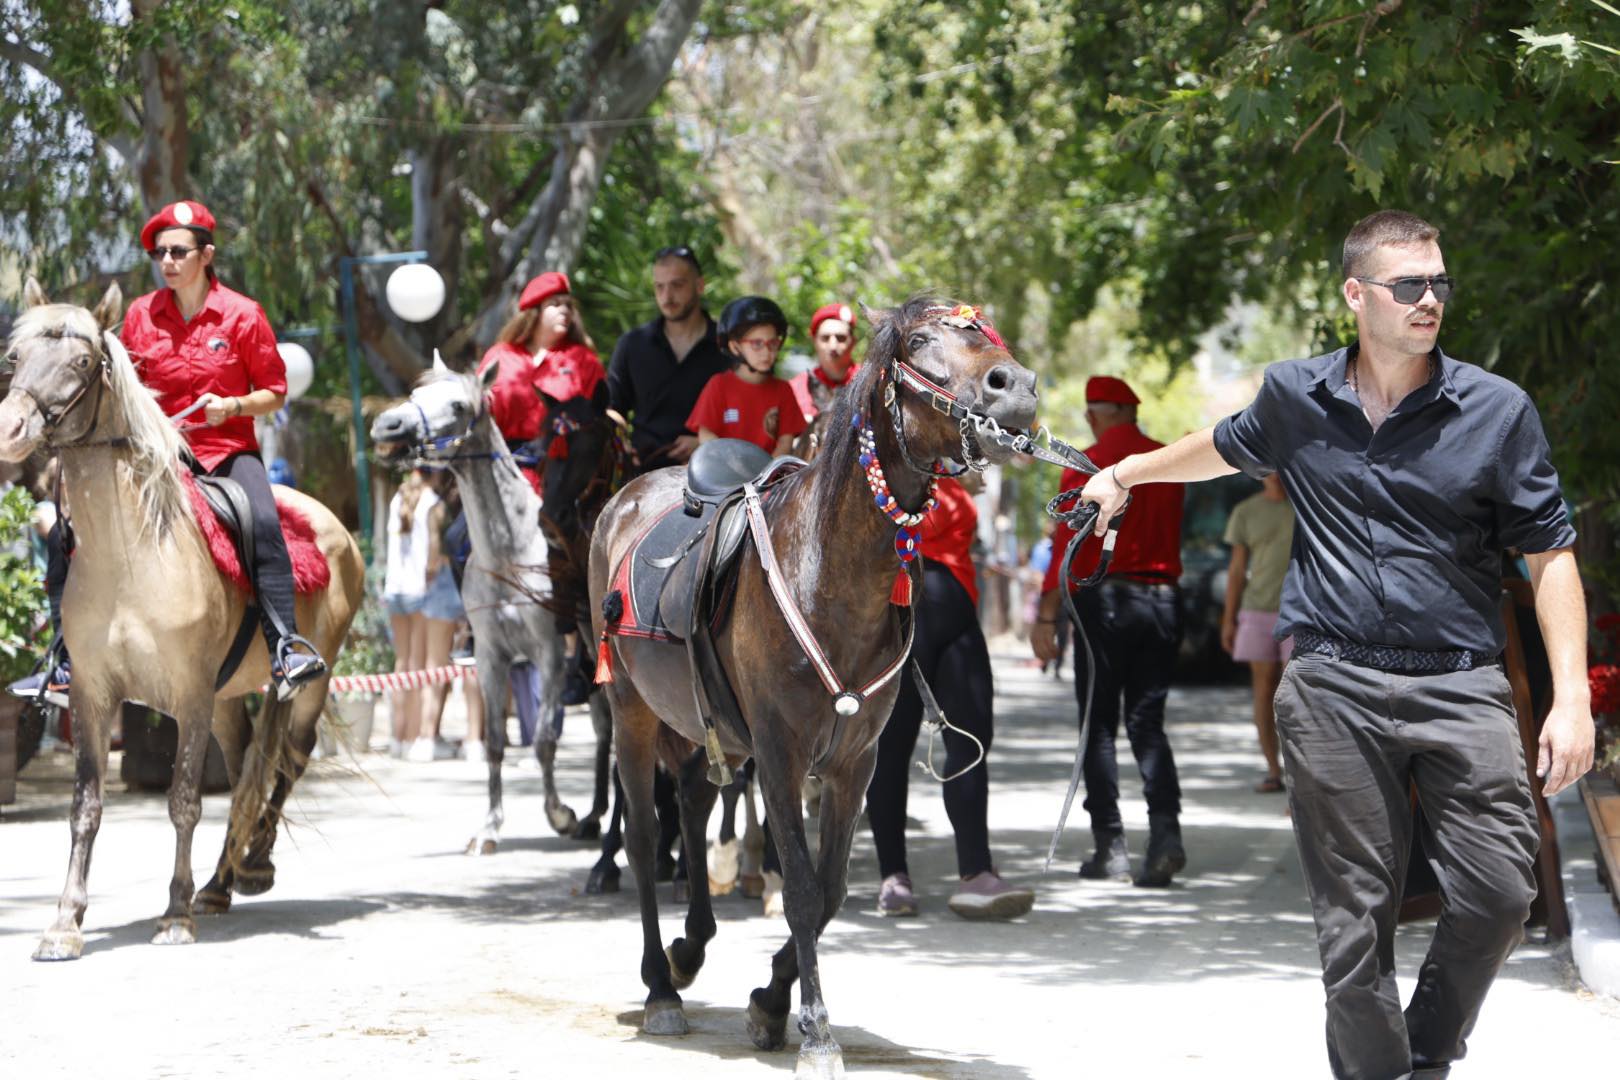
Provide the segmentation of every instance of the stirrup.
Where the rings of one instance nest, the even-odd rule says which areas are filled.
[[[277,643],[271,674],[271,680],[278,700],[287,701],[306,685],[325,674],[328,667],[314,644],[298,634],[288,634]],[[292,671],[292,661],[296,658],[302,658],[306,661]]]

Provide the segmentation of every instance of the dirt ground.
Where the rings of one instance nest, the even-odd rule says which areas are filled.
[[[479,859],[461,853],[484,813],[483,768],[452,760],[413,765],[378,754],[317,763],[291,804],[292,826],[278,843],[276,889],[201,923],[197,945],[167,949],[147,944],[166,899],[173,844],[163,797],[112,791],[93,866],[84,959],[64,965],[29,961],[38,934],[50,921],[67,863],[71,758],[57,753],[25,770],[19,805],[0,809],[0,1070],[5,1077],[489,1077],[584,1074],[716,1078],[791,1074],[794,1053],[756,1053],[746,1038],[743,1008],[787,931],[739,896],[717,901],[720,930],[702,975],[685,996],[693,1034],[669,1040],[640,1036],[639,930],[633,894],[581,896],[595,847],[552,835],[544,823],[534,762],[507,760],[506,834],[499,854]],[[1050,874],[1040,869],[1071,764],[1076,720],[1071,684],[1040,677],[1018,657],[999,657],[990,827],[1001,872],[1040,890],[1035,912],[1012,924],[966,923],[944,908],[955,872],[948,824],[934,783],[917,773],[912,788],[911,865],[924,906],[921,918],[889,921],[873,915],[877,882],[869,836],[857,839],[848,904],[822,940],[825,998],[851,1074],[870,1077],[1004,1078],[1078,1076],[1325,1077],[1321,986],[1312,928],[1282,797],[1250,792],[1260,770],[1243,688],[1178,687],[1169,724],[1182,775],[1189,870],[1169,891],[1079,881],[1073,872],[1089,841],[1079,807]],[[1513,955],[1489,1000],[1456,1080],[1611,1069],[1620,1056],[1620,1002],[1581,989],[1562,949],[1527,943]],[[571,715],[560,756],[565,797],[579,810],[589,803],[589,722]],[[205,880],[222,840],[225,797],[208,797],[196,844],[198,880]],[[1408,989],[1433,924],[1403,928],[1398,961]],[[1134,773],[1122,796],[1135,853],[1145,844],[1145,813]],[[665,942],[679,933],[679,910],[665,903]]]

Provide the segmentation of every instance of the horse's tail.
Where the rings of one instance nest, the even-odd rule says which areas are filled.
[[[272,690],[264,694],[255,729],[254,739],[245,758],[233,795],[227,838],[226,862],[237,879],[252,875],[252,856],[257,852],[267,851],[279,824],[280,801],[272,797],[278,785],[291,786],[300,770],[299,751],[292,743],[290,722],[293,714],[293,699],[283,700]]]

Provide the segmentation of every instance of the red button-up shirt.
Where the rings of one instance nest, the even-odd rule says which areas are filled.
[[[1132,499],[1121,524],[1109,575],[1145,576],[1175,582],[1181,575],[1180,545],[1185,486],[1178,483],[1139,484],[1130,489]],[[1132,455],[1157,449],[1164,445],[1144,435],[1134,423],[1121,423],[1105,431],[1085,455],[1102,470]],[[1052,556],[1043,585],[1043,592],[1057,588],[1063,554],[1074,531],[1059,523],[1052,536]],[[1098,566],[1102,539],[1092,535],[1084,540],[1071,568],[1071,583],[1087,576]],[[1081,487],[1089,477],[1075,469],[1064,470],[1061,489],[1066,491]]]
[[[543,392],[560,402],[578,396],[589,397],[605,378],[605,370],[594,352],[582,344],[569,344],[559,349],[546,351],[537,362],[533,355],[516,343],[497,343],[486,352],[477,369],[481,375],[493,364],[500,367],[490,392],[490,417],[511,449],[537,437],[547,409],[537,391]],[[541,489],[541,476],[535,468],[522,468],[523,473],[537,492]]]
[[[172,289],[166,287],[133,300],[126,314],[121,335],[142,382],[156,394],[159,406],[171,416],[181,412],[206,393],[236,398],[261,389],[286,394],[285,368],[269,323],[259,304],[213,280],[203,306],[188,322],[181,315]],[[259,450],[251,416],[234,416],[216,427],[208,426],[200,410],[185,420],[185,437],[197,461],[210,472],[236,453]]]
[[[938,563],[949,571],[966,590],[974,604],[978,604],[979,592],[970,551],[976,532],[978,513],[972,497],[958,481],[947,477],[939,480],[936,487],[937,504],[923,520],[919,527],[919,549],[926,560]]]

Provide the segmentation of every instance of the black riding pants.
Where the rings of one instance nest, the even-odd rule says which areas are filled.
[[[256,581],[262,628],[273,655],[280,636],[268,614],[271,609],[279,616],[288,633],[296,633],[295,588],[290,560],[266,469],[262,460],[256,452],[244,452],[231,456],[208,474],[229,477],[242,487],[251,506],[254,524],[254,559],[253,576]]]
[[[1150,814],[1180,815],[1180,792],[1176,767],[1164,726],[1165,705],[1182,631],[1178,589],[1172,586],[1106,580],[1097,587],[1076,592],[1074,600],[1096,673],[1090,733],[1084,760],[1086,803],[1094,833],[1119,832],[1123,827],[1118,804],[1118,771],[1116,741],[1122,715],[1131,749],[1137,761]],[[1085,711],[1088,663],[1086,647],[1076,634],[1074,674],[1076,693],[1082,716]]]
[[[925,565],[920,603],[915,608],[916,628],[912,654],[950,723],[980,739],[987,754],[993,736],[992,679],[988,651],[970,595],[948,570],[937,564]],[[921,726],[923,704],[908,663],[894,710],[880,736],[877,765],[867,793],[868,814],[882,877],[908,871],[904,833],[911,762]],[[945,805],[955,836],[958,872],[964,878],[992,869],[987,823],[988,761],[941,786]],[[979,749],[969,739],[947,729],[943,738],[946,754],[941,773],[948,776],[973,762]]]

